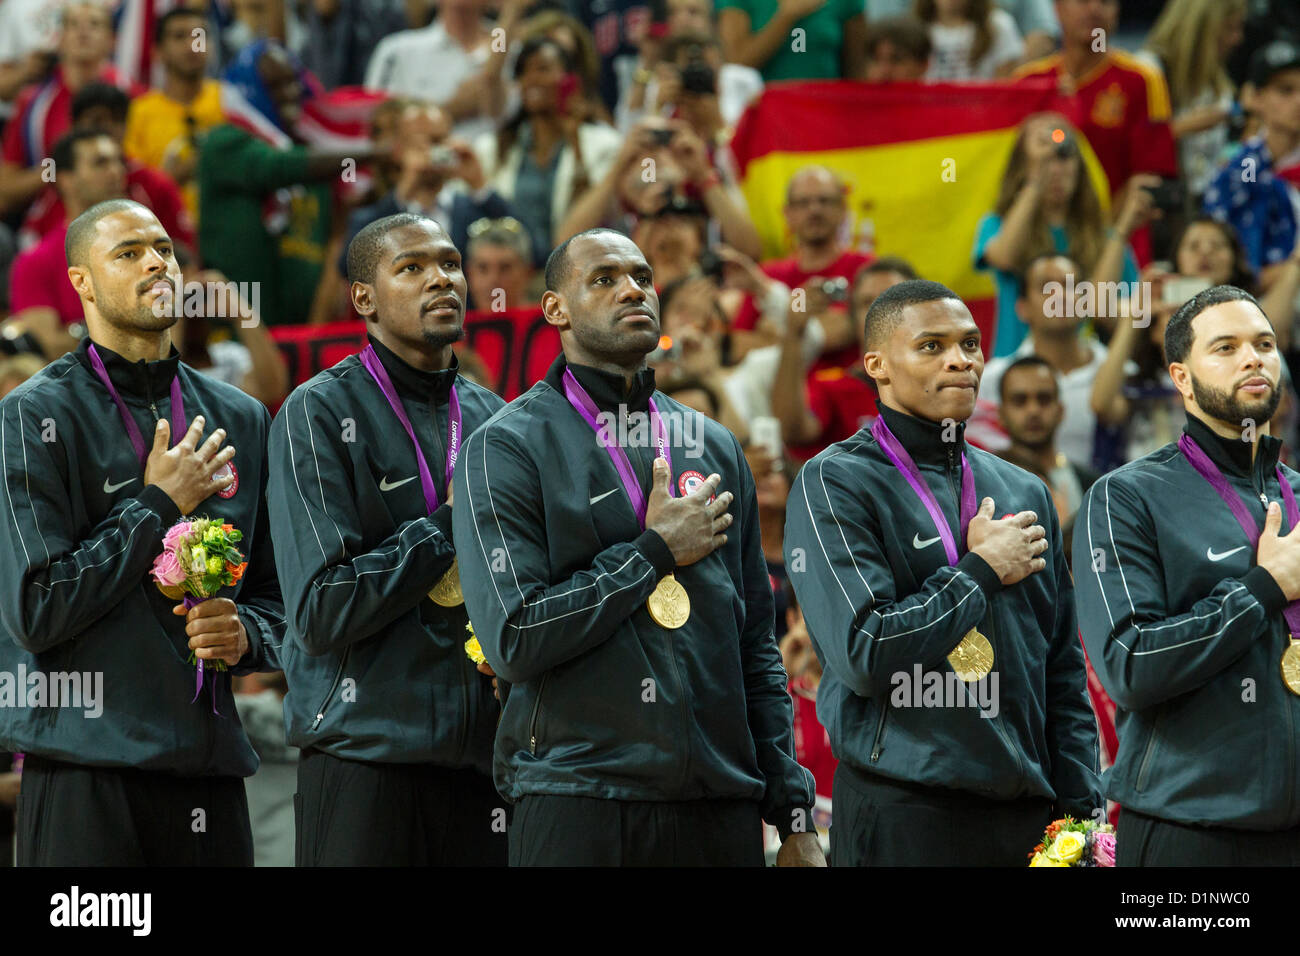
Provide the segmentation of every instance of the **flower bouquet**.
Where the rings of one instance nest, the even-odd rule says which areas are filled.
[[[242,532],[228,524],[204,517],[179,521],[164,534],[162,553],[155,559],[150,573],[162,593],[173,600],[182,600],[187,610],[216,595],[221,588],[234,585],[241,579],[247,563],[235,545],[242,539]],[[229,669],[223,660],[204,661],[191,650],[188,661],[196,666],[196,701],[203,685],[205,664],[209,664],[218,672]]]
[[[484,663],[486,659],[471,624],[467,622],[466,629],[471,636],[464,644],[465,651],[470,660],[477,665]]]
[[[1116,837],[1114,826],[1110,823],[1098,824],[1093,820],[1077,821],[1067,816],[1049,823],[1042,840],[1030,853],[1030,867],[1115,867]]]

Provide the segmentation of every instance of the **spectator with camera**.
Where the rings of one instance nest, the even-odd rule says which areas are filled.
[[[845,367],[825,368],[809,374],[804,328],[808,320],[807,312],[791,312],[783,335],[772,403],[773,413],[781,423],[782,435],[791,457],[801,462],[809,459],[831,444],[848,438],[876,417],[877,389],[860,362],[864,352],[865,316],[875,299],[887,289],[901,282],[919,278],[910,263],[897,257],[882,257],[860,268],[849,290],[849,320],[858,333],[859,341],[857,360]]]
[[[570,236],[601,225],[612,226],[632,235],[642,220],[676,209],[702,209],[709,222],[709,234],[753,259],[759,255],[762,244],[742,198],[725,184],[710,160],[706,144],[683,120],[648,117],[636,124],[623,139],[622,144],[603,178],[575,203],[554,234],[557,244]]]
[[[672,115],[682,119],[710,146],[710,152],[726,143],[730,132],[748,104],[763,91],[763,78],[757,70],[740,64],[724,62],[720,45],[710,32],[677,32],[670,34],[656,49],[652,68],[644,54],[617,112],[619,129],[627,130],[646,114]]]
[[[337,263],[338,275],[347,276],[346,249],[355,235],[369,223],[403,212],[417,213],[433,219],[445,228],[458,249],[465,250],[469,242],[468,228],[471,223],[486,218],[513,217],[512,207],[488,182],[476,153],[465,141],[452,135],[452,124],[446,111],[431,104],[412,102],[399,113],[393,135],[391,160],[396,170],[392,189],[374,203],[358,208],[350,214]]]
[[[1059,114],[1033,114],[1021,124],[993,211],[979,222],[973,254],[977,268],[993,272],[997,289],[996,322],[991,355],[997,358],[1015,353],[1029,329],[1016,313],[1020,274],[1036,255],[1053,251],[1070,257],[1090,277],[1101,268],[1103,252],[1112,253],[1107,272],[1117,269],[1113,257],[1118,253],[1118,275],[1107,275],[1127,282],[1138,280],[1137,261],[1125,244],[1151,199],[1144,191],[1133,191],[1114,228],[1108,231],[1099,198],[1084,167],[1075,132]]]
[[[762,273],[791,290],[782,303],[779,296],[758,300],[752,296],[743,301],[733,321],[734,330],[760,332],[748,340],[747,348],[779,343],[787,324],[787,314],[792,310],[805,310],[809,324],[815,326],[823,342],[823,354],[814,362],[811,370],[846,367],[860,359],[858,331],[850,320],[847,307],[849,283],[872,257],[849,247],[842,238],[848,214],[848,186],[838,174],[820,165],[800,168],[788,182],[784,215],[795,248],[792,257],[762,263]]]
[[[528,228],[536,266],[542,266],[560,228],[578,200],[608,174],[618,154],[621,138],[611,126],[592,121],[572,59],[562,46],[549,37],[535,36],[526,41],[517,58],[513,74],[519,90],[520,106],[495,133],[483,134],[473,144],[489,183],[513,206],[515,217]]]

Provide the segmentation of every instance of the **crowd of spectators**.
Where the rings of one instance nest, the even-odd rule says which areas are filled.
[[[1043,477],[1067,526],[1092,479],[1177,437],[1183,409],[1164,369],[1163,329],[1172,311],[1202,287],[1229,282],[1257,293],[1288,350],[1300,282],[1300,32],[1294,0],[1169,0],[1121,49],[1121,0],[128,0],[153,5],[152,36],[138,37],[112,1],[0,0],[0,342],[7,388],[72,347],[83,333],[79,301],[66,276],[62,239],[73,216],[106,198],[130,197],[153,209],[176,243],[188,279],[258,290],[233,319],[206,299],[173,336],[186,361],[277,407],[293,384],[273,336],[278,327],[353,319],[346,280],[346,244],[364,225],[394,212],[415,211],[439,220],[464,255],[473,317],[538,308],[546,256],[567,237],[600,224],[627,232],[651,262],[661,303],[662,341],[650,358],[662,389],[732,429],[752,452],[768,559],[795,696],[815,700],[817,668],[780,562],[784,499],[799,463],[874,420],[877,392],[862,368],[862,316],[885,288],[923,272],[916,264],[859,243],[844,173],[808,164],[784,184],[785,247],[773,256],[754,225],[729,144],[742,113],[772,83],[837,80],[870,84],[1051,82],[1077,109],[1032,115],[1019,126],[996,199],[968,238],[974,267],[989,274],[997,296],[979,405],[967,437]],[[1061,311],[1058,290],[1088,283],[1130,290],[1111,307]],[[1291,445],[1297,407],[1289,386],[1274,429]],[[800,709],[802,740],[816,719]],[[481,367],[466,346],[463,367]]]

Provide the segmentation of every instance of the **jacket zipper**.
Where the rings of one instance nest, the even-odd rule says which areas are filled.
[[[1135,788],[1137,792],[1142,792],[1148,780],[1149,764],[1153,755],[1157,736],[1159,723],[1164,712],[1159,712],[1153,722],[1152,730],[1147,743],[1142,761],[1139,767]]]
[[[888,704],[881,704],[881,714],[876,733],[870,758],[873,763],[878,761],[881,753],[881,745],[887,717],[888,713]]]
[[[326,708],[339,684],[351,649],[350,645],[345,650],[328,693],[318,708],[315,718],[311,727],[311,731],[315,731],[323,719]]]
[[[544,674],[539,686],[537,695],[535,699],[530,721],[529,740],[529,746],[530,754],[536,756],[537,736],[537,724],[540,711],[540,706],[546,680],[549,676],[549,672]]]

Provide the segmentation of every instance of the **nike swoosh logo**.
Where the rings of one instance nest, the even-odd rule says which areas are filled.
[[[618,489],[612,489],[604,493],[589,499],[589,504],[594,504],[614,493]]]
[[[107,476],[103,486],[103,490],[106,494],[110,494],[123,487],[135,481],[135,478],[130,478],[124,481],[117,483],[110,483]]]
[[[1224,559],[1238,552],[1246,549],[1246,546],[1240,546],[1231,550],[1221,553],[1216,554],[1211,548],[1207,548],[1207,558],[1211,561],[1216,562]]]
[[[412,476],[397,482],[390,483],[385,475],[381,480],[379,487],[382,492],[386,492],[394,489],[414,480],[418,476]]]
[[[932,538],[922,541],[919,538],[919,534],[914,534],[913,547],[917,549],[922,549],[940,540],[940,536],[936,536]]]

